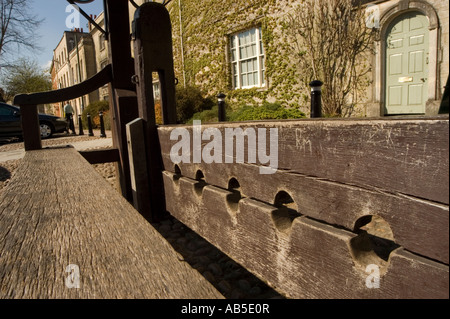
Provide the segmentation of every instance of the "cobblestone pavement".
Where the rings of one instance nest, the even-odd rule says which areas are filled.
[[[45,147],[75,143],[86,141],[100,140],[100,131],[93,130],[95,136],[88,136],[88,134],[82,135],[83,136],[77,135],[69,135],[64,133],[62,134],[56,134],[51,138],[42,140],[42,146]],[[18,150],[24,150],[24,143],[19,141],[18,139],[0,139],[0,156],[1,158],[1,153],[6,152]],[[111,137],[110,131],[106,132],[107,137]]]
[[[171,216],[169,216],[159,223],[152,224],[160,233],[184,258],[190,265],[198,271],[220,291],[226,298],[235,299],[267,299],[272,298],[283,299],[284,297],[268,286],[233,260],[227,256],[185,225]],[[0,197],[2,194],[2,190],[6,187],[14,172],[20,164],[21,159],[0,162]],[[43,141],[43,147],[48,146],[64,144],[69,144],[74,142],[89,141],[99,137],[77,136],[64,136],[53,139]],[[97,172],[107,180],[112,187],[116,187],[116,181],[114,164],[110,163],[93,165]],[[13,144],[0,145],[0,159],[3,151],[17,150],[23,147],[23,143],[11,143]]]

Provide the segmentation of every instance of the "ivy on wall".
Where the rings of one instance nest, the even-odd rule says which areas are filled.
[[[237,108],[243,105],[260,105],[266,101],[277,102],[286,107],[299,108],[304,111],[308,111],[308,88],[303,88],[299,85],[297,70],[290,57],[286,54],[289,43],[283,35],[282,24],[284,14],[289,11],[294,0],[237,0],[233,1],[213,0],[187,0],[179,1],[175,0],[170,3],[168,7],[171,16],[173,37],[175,74],[181,85],[196,86],[209,95],[214,96],[221,92],[225,93],[232,102],[232,107]],[[255,26],[261,26],[265,53],[266,83],[266,88],[240,89],[236,90],[232,89],[229,50],[230,35]]]

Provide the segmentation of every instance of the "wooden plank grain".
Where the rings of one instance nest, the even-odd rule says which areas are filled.
[[[325,179],[334,182],[407,195],[449,205],[449,160],[448,151],[449,139],[448,135],[449,125],[448,117],[445,118],[391,119],[315,120],[275,121],[259,121],[251,122],[202,124],[201,128],[203,132],[209,128],[217,128],[224,138],[226,129],[266,129],[273,128],[278,129],[278,158],[277,169]],[[163,156],[170,158],[170,152],[176,141],[170,141],[170,133],[176,128],[186,129],[190,135],[192,149],[192,126],[165,126],[158,129]],[[245,160],[248,164],[247,156],[248,148],[246,144]],[[225,148],[225,137],[222,141],[222,152]],[[202,140],[202,147],[209,142]],[[173,165],[164,169],[173,170]],[[263,165],[258,160],[255,165]]]
[[[449,264],[449,224],[448,191],[448,119],[422,118],[418,119],[307,121],[233,123],[202,125],[202,130],[217,128],[222,134],[226,128],[265,128],[274,127],[279,129],[279,166],[276,173],[268,175],[260,174],[260,163],[204,163],[192,163],[192,126],[166,126],[158,128],[164,167],[169,172],[181,171],[181,175],[193,179],[201,172],[207,184],[227,189],[231,179],[238,181],[242,195],[267,203],[274,204],[277,194],[282,191],[290,195],[298,208],[298,212],[315,219],[353,231],[365,216],[379,216],[388,224],[395,242],[413,252]],[[170,134],[174,129],[186,129],[190,136],[191,147],[190,162],[173,163],[170,152],[177,140],[170,140]],[[209,142],[202,140],[202,147]],[[385,167],[379,167],[380,163],[384,163]]]
[[[143,120],[139,118],[127,124],[126,129],[127,136],[130,172],[133,195],[133,204],[136,210],[150,221],[152,220],[152,216],[150,190],[148,178],[147,163],[144,133],[144,125]]]
[[[162,218],[162,213],[165,209],[164,191],[163,190],[161,154],[158,137],[155,112],[155,103],[153,91],[154,74],[158,73],[158,78],[160,85],[160,94],[159,103],[161,104],[162,118],[164,124],[176,124],[175,87],[175,78],[173,62],[173,52],[170,15],[164,5],[154,2],[143,3],[136,11],[133,26],[133,40],[135,60],[135,79],[138,104],[139,116],[143,121],[144,136],[143,140],[146,145],[146,156],[147,164],[146,175],[149,191],[149,199],[152,222]]]
[[[448,298],[448,265],[415,255],[401,247],[391,252],[387,261],[378,256],[374,251],[352,244],[360,235],[341,228],[302,216],[287,221],[287,227],[280,227],[278,207],[250,198],[244,198],[238,201],[238,207],[230,205],[231,192],[214,186],[208,185],[200,189],[197,181],[184,177],[180,177],[166,171],[163,175],[164,179],[168,210],[178,219],[197,232],[267,283],[285,295],[292,298]],[[367,285],[367,279],[370,274],[365,270],[371,263],[380,269],[379,287],[374,289]],[[364,258],[354,253],[361,248],[361,254]]]
[[[135,58],[135,66],[137,79],[136,88],[140,105],[140,117],[147,121],[149,126],[153,126],[155,122],[153,88],[153,72],[157,73],[161,84],[160,100],[162,113],[162,119],[164,124],[175,124],[177,119],[175,100],[175,78],[173,58],[172,30],[169,12],[162,4],[155,2],[148,2],[143,4],[136,10],[133,25],[133,34]]]
[[[187,298],[223,298],[218,291],[186,263],[143,217],[105,181],[94,170],[74,149],[50,149],[27,152],[20,166],[1,198],[0,211],[0,298]],[[66,268],[70,265],[78,265],[80,273],[80,288],[70,288],[66,285],[69,274]]]
[[[122,194],[128,201],[132,202],[133,198],[132,192],[130,171],[127,139],[126,132],[126,124],[136,119],[138,115],[136,96],[135,92],[131,90],[121,89],[113,89],[110,83],[110,90],[114,92],[110,98],[110,105],[113,106],[112,111],[114,114],[112,118],[112,137],[113,147],[118,149],[119,159],[115,164],[118,177],[118,181]]]
[[[449,206],[405,196],[398,195],[380,191],[364,189],[354,186],[331,182],[323,179],[282,171],[269,175],[259,175],[259,166],[244,164],[177,164],[183,176],[195,179],[196,173],[200,170],[204,176],[207,184],[217,186],[223,189],[228,189],[231,178],[239,182],[241,195],[274,205],[277,194],[282,191],[290,195],[297,207],[299,213],[329,224],[338,225],[353,232],[358,221],[365,216],[379,216],[387,223],[393,234],[395,242],[416,253],[447,263],[449,259]],[[170,168],[174,166],[166,157],[165,166]]]

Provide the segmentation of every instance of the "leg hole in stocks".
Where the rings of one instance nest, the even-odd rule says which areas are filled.
[[[380,267],[381,274],[385,273],[389,264],[389,257],[392,251],[401,246],[395,243],[393,233],[388,223],[382,218],[376,215],[367,215],[358,219],[355,224],[354,231],[358,236],[352,239],[350,243],[352,256],[357,264],[364,269],[370,264],[374,264]]]
[[[203,172],[200,170],[199,169],[196,173],[195,179],[197,182],[195,185],[195,191],[198,196],[201,196],[203,191],[203,188],[207,185]]]
[[[229,208],[234,212],[238,210],[239,202],[243,197],[241,193],[241,188],[239,183],[236,178],[231,178],[228,183],[228,190],[232,193],[227,196],[227,203]]]
[[[298,212],[298,206],[292,198],[288,193],[284,191],[279,191],[275,197],[274,205],[278,209],[272,213],[272,218],[276,227],[280,231],[284,233],[289,233],[291,229],[294,219],[302,215]]]
[[[180,181],[179,180],[182,176],[181,170],[179,166],[175,164],[174,169],[174,173],[173,180],[176,182]]]

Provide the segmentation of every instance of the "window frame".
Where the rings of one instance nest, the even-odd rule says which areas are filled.
[[[102,51],[106,49],[106,38],[104,34],[100,34],[99,37],[99,50]]]
[[[248,28],[232,34],[229,37],[229,47],[231,75],[231,85],[234,90],[240,89],[261,88],[266,87],[267,83],[265,76],[266,74],[265,61],[266,57],[262,39],[262,26],[254,26],[249,28]],[[250,71],[243,71],[243,62],[255,61],[256,59],[256,70],[258,82],[257,84],[243,85],[243,75],[251,73],[256,73],[254,69]],[[255,31],[255,41],[251,41],[248,43],[240,44],[240,36],[253,30]],[[256,51],[254,55],[243,58],[241,55],[241,49],[251,46],[251,45],[255,45]]]

